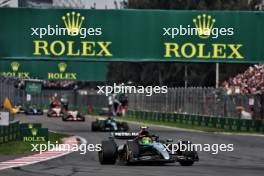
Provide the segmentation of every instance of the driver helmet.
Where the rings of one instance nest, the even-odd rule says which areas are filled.
[[[143,145],[144,144],[148,144],[152,142],[152,139],[149,137],[143,137],[142,140]]]
[[[110,122],[114,121],[112,117],[109,117],[105,120],[109,123],[112,123]]]

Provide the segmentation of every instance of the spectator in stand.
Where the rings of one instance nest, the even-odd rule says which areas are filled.
[[[237,106],[239,107],[236,107],[236,109],[239,114],[239,118],[241,119],[252,120],[252,113],[249,112],[245,110],[245,108],[241,106]]]
[[[232,78],[231,77],[228,81],[224,81],[223,83],[223,87],[226,91],[228,95],[235,94],[248,94],[246,93],[253,94],[260,94],[264,92],[260,90],[264,90],[264,65],[255,65],[250,67],[243,73],[241,73]]]
[[[119,98],[119,100],[121,104],[121,110],[122,116],[125,116],[126,112],[128,108],[128,96],[124,94],[121,94]]]
[[[114,116],[115,116],[119,115],[120,111],[120,108],[121,104],[119,100],[118,99],[117,95],[115,94],[113,94],[113,100],[114,114],[113,112]]]
[[[259,118],[263,119],[264,117],[264,64],[262,65],[255,65],[248,68],[244,73],[240,73],[235,76],[235,77],[231,78],[227,81],[223,81],[223,89],[225,90],[228,95],[247,94],[256,95],[254,96],[250,96],[249,101],[249,106],[246,112],[245,109],[241,110],[241,108],[236,109],[239,110],[242,116],[247,119],[253,118],[254,119]],[[255,109],[256,106],[260,106],[260,108],[259,115],[256,114]],[[256,96],[259,96],[259,104],[256,104],[255,101]],[[249,118],[247,113],[250,113],[251,117]]]

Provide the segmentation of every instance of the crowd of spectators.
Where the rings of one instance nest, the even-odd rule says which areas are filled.
[[[45,89],[59,89],[70,90],[78,88],[78,82],[74,81],[70,81],[64,80],[62,81],[41,81],[42,83],[42,88]],[[20,89],[24,89],[25,87],[25,81],[20,79],[13,79],[13,80],[15,83],[15,87]]]
[[[258,65],[250,66],[244,73],[240,73],[235,76],[236,77],[231,78],[227,81],[224,81],[223,83],[223,87],[229,95],[236,94],[264,94],[264,64],[262,65]]]
[[[77,82],[76,81],[64,80],[62,81],[43,81],[43,88],[46,89],[72,89],[76,88],[77,84]]]

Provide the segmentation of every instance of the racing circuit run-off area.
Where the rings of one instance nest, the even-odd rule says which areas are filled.
[[[200,0],[24,0],[0,0],[0,161],[0,176],[100,176],[135,175],[148,176],[175,175],[198,176],[262,176],[264,172],[264,52],[263,46],[264,12],[264,0],[218,0],[214,1]]]

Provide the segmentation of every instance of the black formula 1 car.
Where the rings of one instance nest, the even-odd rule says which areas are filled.
[[[105,118],[96,119],[96,121],[92,122],[91,127],[92,131],[128,131],[129,129],[128,123],[124,122],[120,122],[115,120],[114,119],[109,117],[110,118],[104,119]]]
[[[113,137],[108,140],[102,142],[102,150],[98,152],[100,164],[115,164],[117,160],[128,165],[135,164],[161,164],[179,162],[183,166],[190,166],[194,164],[194,162],[199,160],[198,155],[196,151],[172,151],[169,146],[173,140],[159,140],[159,137],[152,135],[154,136],[143,137],[139,137],[137,133],[120,132],[114,133]],[[116,138],[121,139],[127,139],[125,143],[118,146],[114,139]],[[189,142],[188,140],[184,142]],[[178,141],[177,145],[180,143]]]
[[[63,110],[61,107],[56,107],[49,109],[49,111],[47,112],[47,116],[50,117],[61,117],[61,119],[64,115]]]
[[[37,108],[33,106],[30,107],[25,109],[24,112],[26,115],[43,115],[44,113],[42,109]]]
[[[85,121],[85,117],[82,115],[77,111],[66,111],[63,116],[62,119],[64,121]]]

